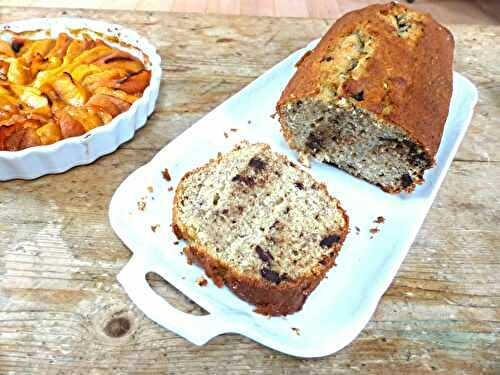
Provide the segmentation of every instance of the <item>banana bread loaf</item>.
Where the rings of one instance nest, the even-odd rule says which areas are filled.
[[[439,147],[452,93],[452,66],[454,43],[451,33],[428,14],[417,12],[395,2],[383,5],[374,5],[346,14],[335,23],[321,40],[316,48],[304,55],[297,65],[297,71],[286,87],[277,105],[277,110],[284,135],[290,147],[302,154],[336,166],[379,187],[388,192],[413,191],[415,185],[423,182],[424,171],[434,165],[434,157]]]
[[[184,251],[189,260],[200,265],[219,288],[225,284],[239,297],[256,306],[256,312],[268,315],[286,315],[300,310],[309,294],[313,291],[334,263],[348,230],[348,218],[336,199],[329,195],[325,186],[317,182],[285,157],[272,152],[268,145],[243,142],[230,152],[185,175],[176,189],[173,212],[173,228],[177,237],[188,240],[189,244]]]

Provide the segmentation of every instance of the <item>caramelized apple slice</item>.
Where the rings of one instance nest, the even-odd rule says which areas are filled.
[[[36,132],[39,137],[42,144],[45,145],[52,144],[62,139],[61,129],[56,123],[51,121],[37,129]]]
[[[127,111],[130,107],[129,103],[116,97],[103,94],[96,94],[91,97],[87,103],[87,106],[95,106],[99,107],[104,111],[108,113],[113,117],[115,117],[121,113]]]
[[[17,126],[14,130],[9,136],[5,138],[4,142],[4,146],[7,151],[14,151],[21,150],[27,148],[41,145],[40,139],[35,130],[31,127],[23,125],[24,126]]]
[[[12,90],[22,102],[30,107],[37,113],[50,115],[51,111],[49,105],[47,97],[43,95],[41,91],[35,88],[27,86],[12,85],[11,88]]]
[[[102,108],[98,106],[90,105],[86,104],[88,105],[84,106],[98,115],[100,119],[102,124],[106,124],[110,122],[113,118],[113,116]]]
[[[0,55],[4,55],[10,57],[15,57],[15,54],[11,47],[11,46],[8,42],[1,40],[0,41]]]
[[[55,44],[51,51],[47,54],[47,58],[57,57],[58,59],[62,60],[66,54],[68,48],[73,39],[70,37],[65,33],[60,33],[62,34],[59,34]]]
[[[141,94],[149,84],[151,76],[151,72],[144,70],[136,74],[132,74],[127,76],[127,77],[117,81],[114,86],[114,87],[123,91],[129,94]]]
[[[120,69],[124,70],[128,73],[137,73],[143,70],[144,70],[144,66],[140,61],[136,60],[113,60],[115,61],[108,62],[99,66],[103,68],[104,69]]]
[[[81,64],[90,64],[103,58],[110,55],[112,53],[112,49],[105,45],[103,46],[98,46],[89,50],[84,51],[84,52],[73,60],[75,66]]]
[[[9,69],[7,73],[7,77],[9,81],[15,84],[20,85],[25,85],[29,83],[32,79],[29,66],[23,59],[19,58],[14,60],[10,64]]]
[[[69,73],[65,72],[57,79],[53,83],[54,89],[61,99],[65,102],[73,106],[83,106],[87,100],[88,96],[87,92],[84,87],[81,86],[73,81],[72,77]]]
[[[55,45],[55,41],[51,39],[44,39],[42,40],[37,40],[32,42],[27,50],[22,55],[26,60],[29,64],[38,56],[44,59],[50,51]]]
[[[98,116],[97,112],[88,107],[66,107],[64,111],[68,114],[73,118],[78,120],[85,130],[86,132],[91,130],[103,124],[100,117]]]
[[[106,70],[96,73],[92,74],[88,76],[83,80],[82,85],[90,91],[94,91],[101,87],[114,87],[116,81],[121,79],[126,76],[126,71],[115,69],[117,70]]]
[[[6,61],[1,61],[0,59],[0,79],[1,81],[5,81],[9,78],[7,78],[7,74],[9,69],[10,64]]]
[[[61,134],[64,139],[71,137],[79,136],[85,133],[85,129],[81,123],[70,115],[64,110],[58,113],[58,117]]]
[[[101,87],[95,90],[96,95],[97,94],[102,94],[112,96],[120,99],[130,104],[133,104],[138,98],[138,97],[128,94],[122,90],[109,88],[105,87]]]
[[[94,74],[102,72],[102,69],[95,65],[91,64],[84,64],[78,66],[71,71],[71,74],[75,82],[81,83],[87,77]]]

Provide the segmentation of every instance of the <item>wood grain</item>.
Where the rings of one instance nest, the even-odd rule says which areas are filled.
[[[50,17],[64,14],[110,20],[136,29],[156,45],[163,59],[163,78],[158,107],[145,128],[119,150],[89,166],[79,167],[61,175],[46,176],[34,181],[13,181],[0,184],[0,373],[79,374],[123,373],[216,374],[253,373],[257,374],[406,373],[499,373],[500,295],[500,143],[500,67],[497,62],[500,51],[500,27],[482,26],[451,26],[457,43],[455,69],[470,78],[479,87],[480,97],[471,126],[434,204],[409,254],[366,328],[352,344],[335,355],[315,360],[297,359],[275,352],[238,335],[222,335],[203,347],[196,347],[148,320],[130,301],[115,279],[131,254],[115,236],[108,224],[107,211],[111,195],[128,174],[151,159],[160,149],[195,121],[285,57],[325,31],[329,23],[322,20],[204,16],[147,12],[66,11],[1,7],[0,22],[29,17]],[[203,312],[158,277],[150,276],[150,283],[172,303],[186,311]]]

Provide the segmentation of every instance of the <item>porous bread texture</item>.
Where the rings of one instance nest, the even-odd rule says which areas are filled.
[[[174,204],[174,230],[179,237],[188,240],[190,245],[185,251],[189,258],[202,266],[208,275],[220,286],[224,283],[240,297],[257,306],[257,311],[271,315],[285,315],[299,310],[307,297],[332,265],[347,232],[348,220],[338,201],[329,195],[324,185],[317,182],[285,157],[272,152],[269,146],[264,144],[249,144],[244,142],[228,153],[185,175],[177,187]]]
[[[428,14],[417,12],[397,3],[374,5],[346,14],[333,25],[315,49],[305,55],[297,65],[297,71],[286,87],[277,106],[283,133],[291,148],[341,168],[376,185],[389,192],[412,191],[416,184],[422,183],[425,169],[431,168],[440,143],[451,97],[452,83],[453,38],[450,32],[435,21]]]

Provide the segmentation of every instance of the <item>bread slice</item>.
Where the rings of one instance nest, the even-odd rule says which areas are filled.
[[[271,151],[268,145],[243,142],[227,153],[184,176],[176,189],[173,211],[173,229],[177,236],[188,241],[189,245],[184,251],[190,261],[199,264],[219,288],[225,284],[239,297],[256,306],[256,311],[263,314],[276,316],[289,314],[300,310],[306,299],[333,265],[348,230],[348,218],[338,201],[329,195],[325,185],[317,182],[285,157]]]
[[[364,179],[388,192],[413,191],[416,185],[423,182],[424,171],[434,165],[434,157],[439,147],[452,93],[452,68],[454,43],[452,34],[428,14],[415,11],[395,2],[367,7],[344,15],[331,28],[312,51],[307,53],[297,65],[297,71],[288,84],[276,106],[284,135],[290,147],[301,153],[338,167],[353,175]]]

